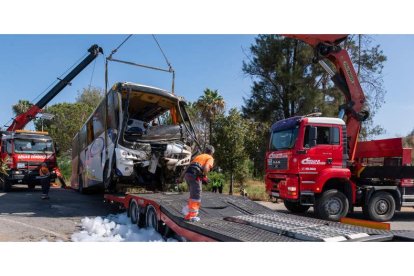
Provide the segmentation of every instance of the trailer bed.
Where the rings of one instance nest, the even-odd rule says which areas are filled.
[[[189,193],[164,193],[142,194],[112,195],[106,198],[112,201],[116,201],[128,208],[130,200],[135,199],[144,207],[149,204],[154,206],[158,211],[159,219],[176,232],[178,232],[188,240],[201,241],[220,241],[269,242],[323,241],[374,241],[407,240],[414,236],[411,231],[396,231],[380,230],[327,221],[318,219],[298,216],[275,211],[243,197],[218,194],[203,192],[201,208],[199,214],[200,222],[190,222],[184,221],[181,211],[183,206],[187,203]]]

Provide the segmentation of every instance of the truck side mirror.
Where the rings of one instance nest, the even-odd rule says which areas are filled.
[[[316,146],[317,144],[317,127],[311,126],[310,125],[309,132],[309,146],[312,147]]]

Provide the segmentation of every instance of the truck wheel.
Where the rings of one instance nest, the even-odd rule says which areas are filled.
[[[34,184],[28,184],[28,189],[30,190],[34,190],[36,185]]]
[[[335,221],[339,221],[343,217],[347,215],[349,208],[349,203],[347,197],[341,192],[335,189],[331,189],[333,190],[328,190],[323,193],[321,197],[317,199],[314,207],[316,216],[322,219]]]
[[[158,232],[158,220],[155,208],[151,205],[148,205],[146,209],[145,224],[146,227],[148,228],[152,228],[156,231]]]
[[[363,207],[363,211],[365,216],[369,219],[376,221],[389,221],[394,216],[396,205],[394,197],[388,192],[381,191],[374,194],[369,201],[368,205]]]
[[[307,211],[310,207],[310,206],[299,205],[301,204],[298,202],[284,201],[284,204],[287,210],[288,209],[290,212],[295,213],[303,213]]]

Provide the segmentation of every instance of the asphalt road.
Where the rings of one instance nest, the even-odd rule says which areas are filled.
[[[81,219],[85,217],[94,217],[104,215],[115,212],[114,207],[104,203],[102,195],[82,195],[75,191],[58,188],[51,188],[49,195],[51,200],[41,200],[41,191],[38,186],[34,192],[29,191],[26,185],[23,186],[15,185],[10,193],[0,193],[0,241],[69,241],[72,233],[79,231]]]
[[[386,223],[391,223],[391,230],[414,230],[414,208],[410,207],[403,207],[401,211],[396,213],[391,221]],[[263,202],[258,202],[261,204],[273,210],[276,210],[282,212],[289,213],[285,207],[283,203]],[[365,219],[362,213],[362,208],[355,208],[354,213],[349,215],[350,218]],[[312,217],[314,216],[313,212],[313,208],[310,208],[308,212],[302,214],[303,216]]]
[[[5,241],[69,241],[72,234],[80,230],[81,218],[88,217],[105,216],[111,213],[115,213],[119,210],[112,206],[103,202],[102,194],[88,195],[82,195],[75,191],[58,188],[51,188],[50,195],[50,200],[40,200],[41,192],[39,187],[33,192],[28,190],[26,186],[13,186],[12,192],[6,193],[0,193],[0,242]],[[404,208],[403,212],[398,212],[391,223],[391,229],[396,230],[414,230],[414,208]],[[274,210],[282,212],[288,212],[282,203],[258,202]],[[351,217],[363,219],[361,210],[357,210]],[[313,216],[313,212],[311,208],[304,216]]]

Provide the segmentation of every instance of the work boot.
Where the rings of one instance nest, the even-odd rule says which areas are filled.
[[[191,217],[187,219],[186,217],[185,220],[186,221],[192,222],[196,222],[200,221],[200,219],[197,215],[196,217]]]

